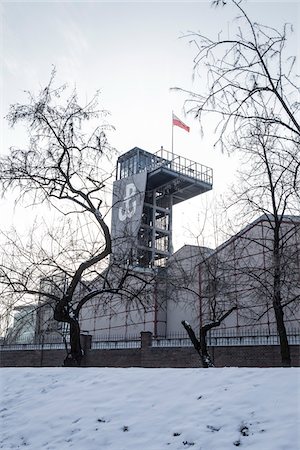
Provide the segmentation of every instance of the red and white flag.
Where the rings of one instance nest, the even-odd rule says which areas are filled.
[[[173,113],[172,118],[172,123],[173,127],[174,125],[179,127],[183,129],[188,132],[190,131],[190,127],[185,124]]]

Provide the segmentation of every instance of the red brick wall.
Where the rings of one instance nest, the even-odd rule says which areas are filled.
[[[216,367],[234,366],[243,367],[281,367],[280,350],[279,346],[265,346],[261,345],[259,346],[247,346],[215,347],[211,348],[210,352],[213,358]],[[292,365],[298,367],[300,366],[300,346],[293,345],[295,346],[290,346]]]
[[[39,350],[16,350],[12,351],[0,351],[0,367],[51,367],[62,366],[63,361],[66,355],[64,350],[44,350],[43,352]]]
[[[169,347],[162,348],[152,347],[145,348],[112,350],[88,350],[83,362],[83,366],[90,367],[150,367],[154,368],[163,367],[201,367],[200,361],[198,355],[192,347],[185,347],[181,348]],[[275,367],[280,366],[280,355],[279,346],[239,346],[227,347],[211,347],[210,352],[217,367],[231,366],[244,367]],[[18,351],[4,351],[0,352],[0,366],[3,367],[53,367],[62,365],[65,355],[65,350],[45,350],[42,352],[39,350],[22,350]],[[300,346],[290,346],[292,358],[292,365],[300,367]]]

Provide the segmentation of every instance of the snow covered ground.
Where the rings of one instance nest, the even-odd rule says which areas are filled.
[[[0,418],[0,449],[62,450],[66,449],[83,450],[187,450],[224,450],[237,448],[263,450],[296,450],[300,448],[300,369],[258,369],[236,368],[212,369],[168,369],[60,368],[8,368],[0,370],[1,395]]]

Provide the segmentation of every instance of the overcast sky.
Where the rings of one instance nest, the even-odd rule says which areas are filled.
[[[194,2],[49,2],[2,2],[1,7],[1,118],[6,114],[10,103],[25,101],[24,90],[37,90],[45,85],[49,79],[52,65],[56,65],[58,82],[68,82],[71,86],[76,85],[82,99],[91,97],[95,90],[100,89],[102,106],[111,112],[110,122],[117,128],[111,137],[112,143],[122,154],[136,145],[150,152],[156,152],[162,145],[169,150],[171,145],[171,110],[192,128],[189,134],[177,127],[174,132],[175,153],[213,167],[215,175],[214,193],[206,194],[208,203],[224,191],[226,183],[231,180],[231,170],[235,160],[212,149],[214,135],[208,133],[201,139],[199,125],[192,117],[183,115],[183,96],[169,89],[175,86],[197,89],[205,79],[192,81],[193,58],[195,54],[195,48],[189,44],[188,39],[180,38],[190,30],[215,37],[221,29],[226,34],[231,33],[236,12],[231,6],[215,9],[210,6],[209,0]],[[295,24],[295,32],[290,43],[293,53],[297,52],[300,47],[299,31],[300,15],[300,1],[247,1],[245,6],[251,18],[267,25],[280,28],[285,21]],[[175,248],[190,240],[187,232],[182,233],[182,228],[201,212],[200,200],[194,199],[181,207],[177,207],[175,214]],[[16,142],[16,133],[8,130],[5,121],[1,119],[1,153]]]

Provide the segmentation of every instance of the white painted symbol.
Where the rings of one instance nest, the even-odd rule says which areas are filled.
[[[126,187],[126,190],[123,204],[120,206],[119,211],[119,217],[120,221],[124,221],[127,218],[132,218],[136,211],[136,200],[132,199],[132,198],[136,193],[136,187],[133,183],[129,183]]]

